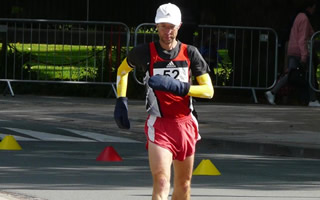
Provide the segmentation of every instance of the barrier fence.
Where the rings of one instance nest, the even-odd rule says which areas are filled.
[[[0,81],[6,81],[12,95],[14,95],[10,82],[35,82],[58,83],[93,84],[99,84],[110,85],[116,96],[115,82],[116,70],[122,60],[127,55],[130,41],[130,31],[127,25],[119,22],[101,22],[46,20],[18,19],[0,19],[1,61]]]
[[[205,25],[200,25],[198,34],[199,42],[199,48],[200,52],[211,66],[213,71],[213,75],[216,87],[229,87],[243,89],[251,88],[256,89],[266,89],[272,87],[276,80],[277,76],[278,43],[278,38],[277,34],[274,30],[269,28],[247,27],[214,26]]]
[[[158,35],[156,29],[155,23],[142,23],[136,27],[134,34],[134,46],[137,46],[138,44],[142,44],[151,42],[159,40],[158,39]],[[135,69],[134,68],[133,74],[135,81],[141,85],[144,85],[143,79],[144,75],[144,72],[138,71]]]
[[[10,19],[0,19],[0,81],[6,82],[12,96],[14,94],[10,82],[35,82],[58,83],[91,84],[99,84],[110,85],[116,97],[115,81],[117,68],[132,46],[158,40],[158,36],[154,23],[145,23],[138,25],[134,32],[134,39],[132,44],[130,38],[130,31],[127,25],[119,22],[69,21],[53,20]],[[201,25],[199,25],[195,33],[193,42],[210,66],[214,88],[251,89],[255,102],[257,102],[255,90],[264,90],[272,88],[276,83],[278,75],[278,35],[272,28]],[[138,83],[143,84],[143,72],[134,71],[134,77]],[[309,81],[311,85],[312,70],[310,65]],[[312,38],[313,42],[318,35],[318,31]],[[311,49],[315,43],[311,42]],[[317,88],[313,87],[314,90],[319,91]]]
[[[319,92],[320,92],[319,86],[320,78],[320,68],[319,63],[320,63],[319,59],[320,55],[319,49],[320,51],[320,31],[316,32],[315,32],[311,38],[310,43],[310,47],[309,52],[310,50],[309,65],[309,72],[308,81],[310,86],[314,91]]]
[[[260,89],[266,89],[270,88],[276,83],[277,77],[278,49],[278,38],[277,34],[274,30],[269,28],[247,27],[221,26],[199,25],[198,30],[195,35],[194,45],[198,47],[200,52],[203,56],[210,66],[212,79],[213,79],[215,88],[250,89],[253,93],[254,101],[257,102],[255,90]],[[142,43],[154,41],[158,37],[154,31],[155,24],[150,23],[146,23],[138,26],[135,32],[135,45]]]

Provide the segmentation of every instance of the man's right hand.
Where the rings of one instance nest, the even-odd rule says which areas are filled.
[[[116,104],[114,112],[114,118],[117,124],[120,129],[130,129],[130,123],[128,117],[128,98],[126,97],[121,97],[117,98]]]
[[[151,88],[155,90],[165,91],[170,92],[174,94],[182,97],[188,94],[190,87],[190,83],[180,81],[169,76],[161,75],[150,76],[148,83]]]

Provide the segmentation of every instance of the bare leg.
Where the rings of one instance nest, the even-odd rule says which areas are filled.
[[[179,161],[177,160],[173,161],[174,169],[174,190],[172,196],[172,200],[190,200],[191,181],[193,168],[194,160],[194,155],[193,155],[189,157],[188,157],[183,161]]]
[[[170,189],[171,163],[172,165],[172,153],[168,150],[161,147],[151,142],[149,142],[148,146],[149,158],[149,162],[151,171],[153,178],[153,189],[152,200],[167,200],[169,195]]]

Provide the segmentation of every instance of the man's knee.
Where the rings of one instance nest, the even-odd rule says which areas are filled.
[[[162,191],[169,190],[170,186],[170,178],[168,177],[162,173],[156,173],[158,174],[154,174],[153,177],[154,186],[158,189],[156,190]]]
[[[191,180],[186,180],[182,181],[178,181],[177,183],[175,183],[176,188],[174,189],[176,189],[183,193],[188,193],[190,189],[191,184]]]
[[[175,185],[172,196],[172,200],[189,200],[190,198],[190,193],[191,181],[182,181],[180,182],[175,182]]]

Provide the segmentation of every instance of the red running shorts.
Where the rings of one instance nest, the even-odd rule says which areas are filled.
[[[146,146],[148,150],[148,142],[151,142],[157,145],[169,150],[173,155],[173,160],[177,160],[182,161],[186,159],[186,157],[193,155],[195,152],[195,148],[197,141],[201,138],[198,132],[198,123],[195,117],[191,114],[187,116],[180,118],[162,118],[151,115],[149,115],[145,124],[145,133],[148,141]]]

